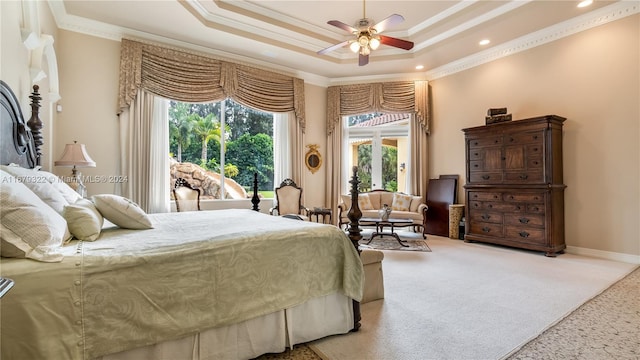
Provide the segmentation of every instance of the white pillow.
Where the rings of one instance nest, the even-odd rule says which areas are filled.
[[[99,212],[108,220],[122,228],[133,229],[149,229],[153,227],[150,220],[147,215],[137,204],[130,200],[121,196],[109,194],[93,195],[92,200]]]
[[[410,207],[409,211],[413,212],[417,212],[418,210],[419,205],[423,203],[422,197],[420,196],[412,196],[411,204]]]
[[[412,198],[412,196],[410,195],[396,192],[393,194],[392,207],[391,205],[392,210],[401,211],[409,211]]]
[[[43,171],[38,171],[47,177],[52,185],[58,190],[63,197],[67,200],[68,204],[72,204],[76,203],[80,199],[82,199],[82,196],[72,188],[59,177],[49,172]],[[69,174],[68,177],[72,177]]]
[[[0,228],[1,256],[9,257],[29,258],[46,262],[57,262],[62,261],[63,257],[59,252],[60,245],[71,238],[65,219],[45,203],[16,178],[0,169],[0,210],[1,224]]]
[[[54,186],[49,178],[51,176],[55,177],[54,175],[32,169],[25,168],[17,166],[9,166],[1,165],[0,169],[5,171],[15,177],[17,181],[23,184],[30,190],[35,193],[38,197],[57,212],[61,215],[65,206],[70,204]]]
[[[74,204],[67,205],[64,209],[63,215],[68,225],[69,230],[74,237],[80,240],[94,241],[99,237],[104,221],[103,217],[92,202],[87,199],[80,199]]]

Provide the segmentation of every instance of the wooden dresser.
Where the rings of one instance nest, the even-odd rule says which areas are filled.
[[[539,117],[493,124],[465,129],[466,156],[465,215],[466,219],[465,240],[491,243],[545,252],[545,256],[552,256],[566,248],[564,237],[564,194],[562,152],[562,126],[565,118],[553,114]]]

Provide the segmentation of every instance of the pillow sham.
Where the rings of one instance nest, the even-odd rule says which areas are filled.
[[[9,166],[1,165],[0,169],[13,176],[17,182],[24,184],[27,188],[37,195],[41,200],[52,208],[58,213],[61,214],[65,206],[70,204],[52,184],[48,178],[48,176],[42,172],[32,169],[25,168],[17,166]]]
[[[409,211],[412,198],[412,196],[410,195],[397,192],[393,194],[392,206],[392,210],[401,211]]]
[[[111,194],[92,195],[92,200],[98,210],[105,218],[121,228],[134,229],[148,229],[153,228],[152,224],[147,214],[134,202],[124,197]]]
[[[67,222],[69,230],[74,237],[80,240],[93,241],[99,237],[104,221],[102,214],[98,211],[93,202],[87,199],[79,199],[76,203],[65,206],[63,213],[64,218]]]
[[[1,219],[0,228],[0,256],[7,257],[28,258],[45,262],[61,262],[64,256],[59,252],[60,246],[71,238],[66,222],[62,216],[52,209],[15,177],[4,171],[0,170],[0,204],[0,215]]]
[[[40,170],[39,172],[47,177],[54,188],[56,188],[69,204],[73,204],[83,197],[72,188],[59,177],[49,172]]]

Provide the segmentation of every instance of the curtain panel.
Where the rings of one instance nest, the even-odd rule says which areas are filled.
[[[334,213],[337,214],[337,205],[344,188],[343,180],[344,176],[342,161],[342,140],[343,134],[341,124],[343,116],[369,113],[373,112],[396,113],[408,113],[413,114],[410,128],[411,143],[410,166],[411,188],[412,194],[425,197],[428,178],[428,158],[427,154],[430,117],[430,95],[427,81],[402,81],[396,82],[358,84],[339,86],[332,86],[327,89],[327,167],[333,170],[327,172],[325,192],[325,203],[330,204]]]
[[[136,91],[141,88],[165,98],[188,102],[211,102],[223,100],[228,97],[241,104],[264,111],[280,113],[293,112],[303,132],[305,128],[304,83],[302,79],[248,66],[224,61],[203,55],[199,55],[122,38],[119,98],[119,113],[128,108],[136,96]]]

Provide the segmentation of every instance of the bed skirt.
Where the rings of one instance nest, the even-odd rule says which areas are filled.
[[[314,340],[331,335],[348,333],[353,327],[353,308],[351,299],[339,293],[335,293],[325,296],[312,299],[298,306],[220,328],[209,329],[188,337],[103,356],[98,360],[139,360],[144,359],[167,360],[244,359],[250,359],[266,353],[279,353],[294,345]]]

